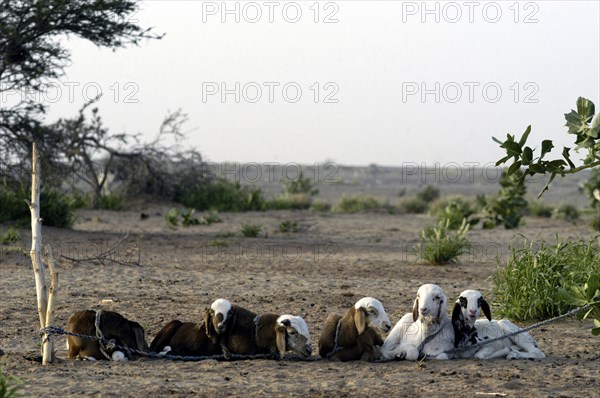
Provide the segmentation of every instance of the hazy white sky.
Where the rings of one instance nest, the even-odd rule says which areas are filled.
[[[503,154],[490,137],[523,132],[528,123],[533,125],[532,143],[551,136],[560,144],[569,144],[563,118],[581,94],[600,105],[600,6],[598,1],[473,2],[339,1],[256,2],[148,1],[140,3],[140,10],[129,18],[166,35],[162,40],[112,52],[72,38],[68,43],[73,61],[61,83],[61,97],[54,88],[48,119],[73,115],[88,96],[93,97],[99,88],[105,94],[98,105],[107,125],[114,131],[142,132],[153,136],[167,111],[182,108],[188,115],[189,142],[211,161],[314,163],[330,159],[342,164],[361,165],[400,165],[405,162],[478,162],[483,164],[497,160]]]

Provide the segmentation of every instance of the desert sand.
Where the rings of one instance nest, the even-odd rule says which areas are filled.
[[[453,303],[460,291],[469,288],[482,290],[493,304],[491,290],[498,257],[504,264],[514,231],[473,229],[469,235],[475,246],[472,254],[462,256],[459,265],[425,266],[412,252],[421,228],[433,218],[423,215],[360,214],[316,214],[306,211],[284,211],[235,214],[221,213],[224,222],[207,226],[169,228],[163,217],[169,206],[140,206],[128,212],[79,211],[73,230],[43,228],[44,241],[52,245],[56,257],[92,257],[109,248],[129,232],[129,241],[121,246],[115,258],[119,262],[59,261],[60,287],[56,312],[56,324],[64,327],[70,314],[75,310],[104,308],[118,311],[145,326],[148,342],[169,320],[200,321],[204,308],[219,296],[258,312],[292,313],[303,316],[309,324],[316,356],[316,344],[326,313],[344,311],[363,295],[381,299],[393,323],[410,310],[417,288],[424,283],[440,284]],[[542,360],[469,360],[377,363],[279,360],[179,362],[145,359],[123,363],[66,360],[65,337],[56,338],[58,361],[46,367],[23,357],[40,354],[33,272],[29,258],[17,249],[4,247],[0,261],[0,347],[7,353],[0,358],[6,372],[22,380],[21,394],[26,397],[83,396],[112,397],[202,396],[458,396],[569,397],[600,396],[600,340],[589,333],[591,322],[567,319],[530,332],[548,357]],[[594,232],[582,222],[574,224],[559,220],[526,218],[525,223],[517,232],[531,239],[574,239],[594,237]],[[241,224],[248,221],[263,225],[263,235],[258,238],[243,238],[239,234]],[[296,220],[300,230],[296,233],[277,232],[280,221]],[[26,229],[21,231],[23,249],[28,253],[30,236]],[[227,241],[228,247],[210,246],[215,239]],[[221,238],[224,232],[238,232],[238,236]],[[109,299],[115,303],[103,305],[99,301]],[[140,257],[140,265],[127,264]],[[141,211],[151,216],[141,221]]]

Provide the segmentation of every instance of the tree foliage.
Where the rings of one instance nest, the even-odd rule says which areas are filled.
[[[46,157],[56,153],[53,145],[61,139],[60,132],[52,131],[41,124],[46,107],[31,95],[43,92],[49,82],[64,75],[64,69],[69,63],[71,55],[60,40],[66,37],[77,37],[87,40],[96,45],[113,49],[139,44],[142,39],[161,38],[149,29],[143,29],[130,19],[137,9],[136,1],[127,0],[105,0],[83,1],[59,0],[0,0],[0,94],[6,99],[9,93],[17,93],[17,99],[9,104],[3,100],[0,109],[0,154],[3,159],[22,159],[28,156],[32,140],[38,142],[41,151]]]
[[[557,175],[565,176],[586,169],[600,166],[600,114],[595,114],[595,107],[593,102],[583,97],[579,97],[576,104],[577,109],[565,114],[566,124],[569,133],[574,135],[574,147],[563,147],[561,157],[549,160],[544,158],[550,153],[554,147],[553,141],[549,139],[544,139],[538,147],[527,146],[527,142],[532,126],[528,126],[521,138],[517,141],[514,135],[507,134],[506,141],[501,141],[493,137],[494,141],[498,143],[500,147],[506,150],[506,156],[497,161],[497,166],[513,160],[508,169],[508,176],[523,168],[523,174],[518,177],[519,184],[523,184],[526,177],[538,174],[550,174],[548,181],[538,196],[539,197],[544,193]],[[577,166],[571,158],[571,149],[578,151],[585,151],[586,153],[581,165]]]

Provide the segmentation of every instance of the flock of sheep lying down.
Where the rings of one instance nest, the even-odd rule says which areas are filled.
[[[451,317],[447,316],[447,297],[439,286],[425,283],[418,290],[412,312],[405,315],[392,327],[382,303],[373,297],[363,297],[342,315],[330,314],[325,320],[318,344],[318,353],[323,358],[336,361],[416,360],[426,358],[441,360],[459,358],[545,358],[534,339],[526,332],[487,344],[470,348],[480,342],[509,334],[520,329],[508,320],[492,320],[490,308],[480,291],[468,290],[461,293],[454,306]],[[95,312],[91,310],[76,312],[69,318],[67,332],[91,336],[102,336],[118,345],[161,355],[196,356],[209,356],[222,355],[226,358],[232,354],[248,356],[262,354],[279,359],[289,351],[306,358],[312,355],[312,344],[308,326],[303,318],[294,315],[258,314],[223,299],[216,299],[206,311],[202,323],[171,321],[160,330],[148,347],[142,326],[126,319],[118,313],[110,311]],[[101,347],[97,340],[69,335],[67,341],[68,358],[126,360],[137,356],[127,350],[122,351],[117,347]],[[478,319],[482,311],[487,319]],[[390,332],[384,341],[382,334]]]

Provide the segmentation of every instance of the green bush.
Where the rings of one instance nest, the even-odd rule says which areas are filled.
[[[415,195],[416,199],[427,204],[431,203],[432,202],[440,197],[440,190],[430,185],[429,185],[424,188],[424,189],[420,191]]]
[[[262,230],[262,226],[257,224],[247,223],[246,223],[242,225],[241,234],[245,237],[253,238],[258,237]]]
[[[4,374],[4,370],[0,365],[0,398],[15,398],[19,396],[18,391],[20,387],[21,383],[18,379],[12,376]]]
[[[496,198],[489,199],[484,196],[478,196],[478,199],[488,214],[487,221],[483,224],[488,227],[494,224],[497,226],[502,224],[507,229],[513,229],[518,227],[525,212],[527,207],[527,202],[525,198],[526,190],[525,185],[519,183],[522,173],[518,170],[509,175],[507,171],[503,171],[499,182],[501,186],[501,188]]]
[[[107,194],[109,195],[104,195],[100,197],[99,204],[99,208],[104,210],[119,211],[124,210],[125,206],[125,200],[123,196],[116,194]]]
[[[310,207],[312,203],[312,199],[310,195],[304,194],[291,194],[287,195],[284,195],[268,201],[265,204],[265,210],[299,210],[311,208]]]
[[[201,216],[200,219],[195,217],[196,211],[194,208],[189,208],[185,210],[181,211],[175,208],[171,208],[167,213],[165,217],[168,224],[175,227],[179,224],[180,218],[182,226],[205,225],[209,225],[213,223],[218,223],[222,221],[217,211],[211,211],[205,216]]]
[[[11,227],[9,227],[7,231],[1,236],[0,240],[2,244],[8,244],[17,242],[21,240],[21,237],[19,232]]]
[[[470,225],[474,225],[480,220],[476,218],[471,218],[474,212],[474,211],[470,203],[462,198],[459,197],[448,201],[446,207],[436,213],[437,220],[444,223],[448,220],[448,228],[452,230],[456,230],[461,227],[463,220],[466,219]]]
[[[330,203],[324,201],[318,200],[314,200],[316,201],[313,201],[310,207],[310,211],[315,212],[322,212],[320,213],[328,212],[330,211],[332,207]]]
[[[212,247],[223,248],[229,247],[229,243],[226,241],[222,239],[217,239],[209,241],[208,245]]]
[[[301,194],[312,196],[316,195],[320,192],[314,185],[310,177],[304,178],[301,170],[297,179],[282,179],[280,182],[282,186],[283,193],[286,195]]]
[[[254,188],[246,186],[242,186],[237,182],[230,182],[225,180],[219,179],[204,184],[200,184],[186,190],[181,197],[181,203],[188,207],[202,210],[230,211],[234,212],[253,211],[260,211],[265,209],[265,202],[262,192],[259,188]]]
[[[499,315],[519,320],[543,319],[559,315],[574,307],[563,300],[559,294],[559,288],[574,285],[583,285],[591,274],[600,273],[600,249],[597,240],[551,244],[544,242],[524,242],[522,247],[518,247],[514,242],[509,245],[510,254],[506,267],[498,265],[498,269],[494,277],[494,292]]]
[[[178,209],[172,208],[166,213],[165,218],[166,220],[169,225],[174,227],[177,226],[179,222],[180,212]]]
[[[471,245],[466,236],[470,226],[464,218],[461,225],[456,232],[452,232],[449,227],[449,220],[441,221],[434,227],[428,225],[421,233],[420,242],[414,247],[421,259],[432,265],[438,265],[457,262],[459,256],[467,252]]]
[[[298,225],[296,221],[288,220],[284,221],[279,224],[279,231],[282,232],[298,232]]]
[[[553,211],[552,218],[560,219],[572,222],[578,220],[580,215],[578,209],[574,206],[570,204],[562,204]]]
[[[398,208],[401,213],[406,214],[422,214],[427,212],[428,208],[428,204],[420,199],[414,198],[403,198],[398,204]]]
[[[583,287],[577,286],[570,286],[567,288],[560,288],[559,291],[562,299],[568,304],[578,308],[588,305],[592,306],[585,312],[581,312],[577,315],[579,319],[592,319],[593,317],[594,327],[591,331],[592,335],[596,336],[600,336],[600,273],[591,275]]]
[[[40,215],[43,220],[43,225],[64,228],[71,228],[74,219],[72,209],[69,204],[70,200],[66,195],[55,190],[49,189],[42,189],[40,196],[41,207],[40,210]],[[13,189],[4,183],[0,195],[0,222],[14,222],[18,225],[26,226],[30,224],[31,213],[24,199],[31,199],[31,193],[22,186],[16,189]]]
[[[383,205],[379,201],[372,197],[356,196],[341,197],[333,209],[333,211],[341,213],[353,213],[375,211],[381,209]]]
[[[528,203],[528,214],[534,217],[547,218],[551,217],[555,208],[550,205],[547,204],[540,200],[533,200]]]

